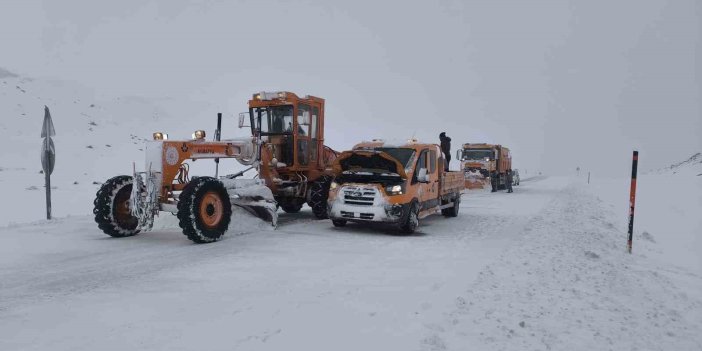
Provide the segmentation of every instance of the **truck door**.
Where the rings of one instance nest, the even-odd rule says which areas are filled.
[[[439,190],[440,184],[439,174],[444,170],[443,165],[439,165],[439,159],[438,155],[440,155],[439,150],[435,147],[428,150],[428,158],[429,170],[428,168],[430,191],[430,197],[428,207],[434,207],[438,205]]]
[[[417,163],[417,167],[415,167],[415,181],[420,169],[427,169],[428,181],[427,183],[419,183],[419,191],[418,198],[421,210],[424,210],[436,206],[438,190],[438,172],[436,151],[433,152],[433,157],[430,149],[423,149],[420,153]]]

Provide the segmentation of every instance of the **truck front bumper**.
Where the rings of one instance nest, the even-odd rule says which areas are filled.
[[[363,222],[394,223],[399,222],[402,215],[406,209],[407,205],[403,204],[384,204],[362,205],[345,204],[343,199],[338,198],[329,203],[329,217],[334,220],[343,220]]]

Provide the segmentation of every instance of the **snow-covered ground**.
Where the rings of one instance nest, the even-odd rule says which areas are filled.
[[[210,245],[194,245],[181,234],[172,215],[160,217],[157,231],[115,240],[102,234],[87,215],[0,229],[0,350],[111,350],[140,349],[277,350],[281,349],[336,350],[380,349],[405,350],[630,349],[693,350],[702,348],[702,283],[699,270],[676,266],[649,254],[661,250],[662,235],[653,242],[637,230],[633,255],[625,254],[625,223],[601,196],[598,189],[573,178],[526,178],[513,194],[476,191],[465,193],[459,218],[431,217],[424,221],[418,234],[407,237],[394,236],[388,231],[353,225],[335,229],[329,221],[314,221],[308,208],[298,215],[282,215],[279,230],[238,212],[225,239]]]

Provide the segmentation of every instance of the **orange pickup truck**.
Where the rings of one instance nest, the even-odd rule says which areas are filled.
[[[447,217],[454,217],[458,215],[464,181],[462,172],[444,172],[445,159],[439,146],[411,141],[398,145],[391,145],[381,140],[357,144],[352,150],[341,153],[334,162],[333,167],[335,178],[330,187],[328,202],[328,213],[334,225],[338,227],[345,226],[348,221],[389,223],[395,225],[401,233],[412,234],[419,225],[419,220],[433,214],[440,213]]]

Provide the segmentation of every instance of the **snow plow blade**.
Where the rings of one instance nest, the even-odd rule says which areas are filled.
[[[476,173],[470,172],[465,174],[465,188],[468,189],[483,189],[488,179],[479,173]]]
[[[255,216],[260,218],[265,221],[271,223],[273,227],[277,227],[277,205],[272,193],[262,180],[256,179],[221,179],[229,195],[232,205],[240,207],[246,210]]]

